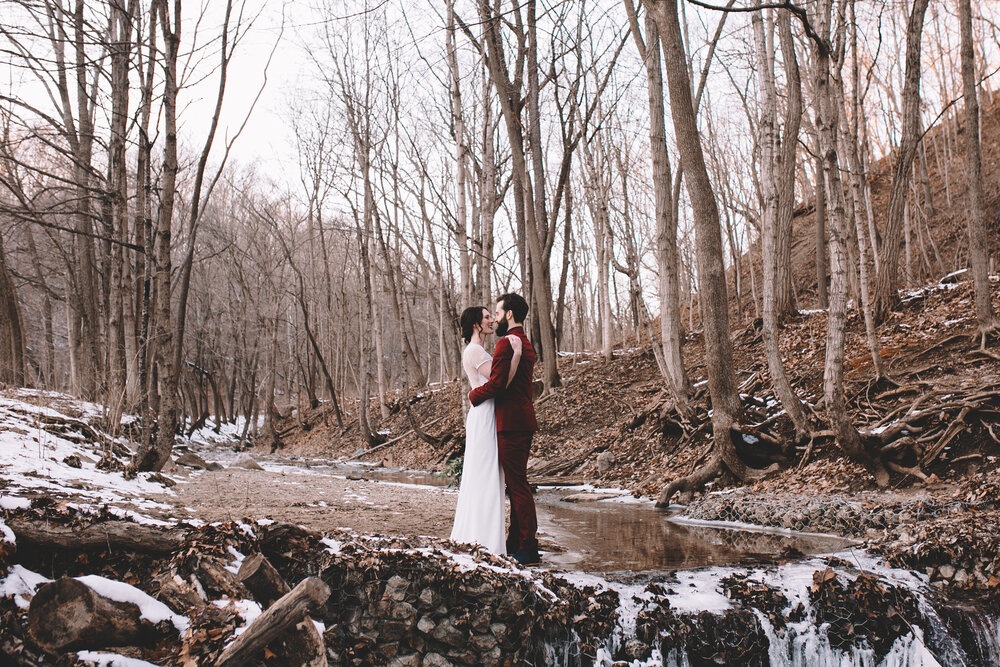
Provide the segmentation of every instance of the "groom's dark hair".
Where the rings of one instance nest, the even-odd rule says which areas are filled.
[[[504,310],[513,312],[514,321],[520,323],[524,322],[529,309],[528,304],[524,298],[518,294],[514,293],[507,293],[499,297],[498,301],[502,302]]]

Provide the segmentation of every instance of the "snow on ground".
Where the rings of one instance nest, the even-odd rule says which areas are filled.
[[[83,663],[100,667],[158,667],[154,664],[140,659],[126,657],[118,654],[94,651],[78,651],[77,658]]]
[[[125,479],[121,472],[102,470],[96,466],[104,455],[104,445],[87,437],[85,427],[73,428],[80,420],[89,422],[102,416],[102,407],[51,392],[20,389],[0,394],[0,475],[6,483],[5,494],[0,501],[0,508],[13,509],[26,506],[25,496],[44,494],[70,496],[96,503],[129,503],[146,510],[168,506],[147,500],[148,496],[171,492],[149,478],[150,473],[141,473],[132,479]],[[126,440],[120,438],[116,443],[127,448]]]
[[[194,431],[187,439],[191,444],[204,447],[210,447],[221,444],[230,445],[240,440],[246,426],[246,418],[241,416],[236,418],[234,422],[224,422],[220,424],[216,424],[210,419],[200,428]],[[259,416],[258,427],[263,424],[263,416]]]

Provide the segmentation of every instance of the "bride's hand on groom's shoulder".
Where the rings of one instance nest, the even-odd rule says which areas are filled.
[[[513,351],[517,353],[521,352],[522,348],[522,343],[519,337],[513,334],[510,334],[505,337],[511,346]]]

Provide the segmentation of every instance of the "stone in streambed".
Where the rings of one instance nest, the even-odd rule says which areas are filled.
[[[264,469],[248,454],[244,452],[238,455],[234,461],[230,464],[229,468],[240,468],[250,470],[263,471]]]
[[[384,597],[397,601],[402,601],[406,598],[407,590],[409,586],[409,582],[405,579],[397,575],[393,575],[388,581],[385,588]]]
[[[426,616],[420,618],[417,624],[417,628],[420,632],[424,634],[429,635],[435,630],[436,626],[433,620]]]
[[[611,472],[615,466],[616,460],[614,454],[609,451],[604,451],[596,458],[598,472],[603,476]]]
[[[591,502],[620,497],[623,494],[612,492],[585,492],[566,496],[561,499],[564,502],[568,502],[572,503],[579,502]]]
[[[198,455],[192,452],[186,452],[175,460],[176,464],[195,469],[208,470],[209,466],[208,462]]]
[[[390,667],[420,667],[421,663],[421,659],[419,655],[415,653],[402,656],[398,655],[389,662]]]

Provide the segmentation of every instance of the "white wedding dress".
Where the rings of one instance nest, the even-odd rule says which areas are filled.
[[[480,544],[494,554],[506,554],[505,538],[504,475],[498,458],[496,424],[493,399],[489,399],[478,406],[471,407],[466,420],[466,443],[461,482],[454,523],[450,539],[456,542]],[[463,352],[463,366],[472,388],[476,388],[486,383],[489,379],[478,370],[485,367],[488,374],[492,358],[481,345],[470,343]]]

